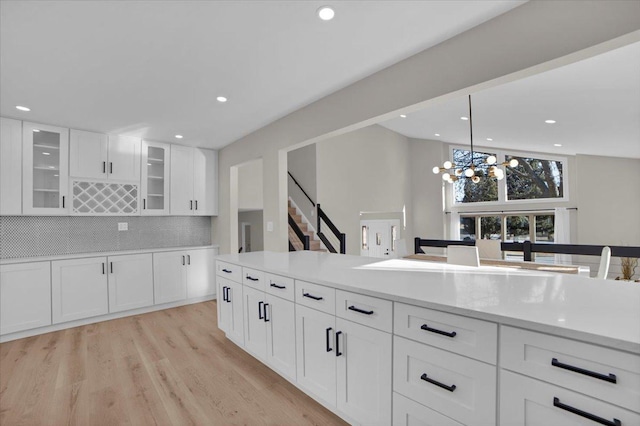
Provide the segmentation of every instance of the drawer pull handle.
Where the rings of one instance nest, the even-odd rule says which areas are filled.
[[[278,285],[275,283],[271,282],[270,285],[272,287],[274,287],[278,289],[285,289],[286,287],[287,286],[282,286]]]
[[[303,297],[311,298],[312,299],[318,301],[323,300],[323,297],[314,296],[308,293],[303,293]]]
[[[424,323],[421,327],[421,329],[427,331],[438,334],[453,338],[458,334],[454,331],[452,332],[448,332],[428,327],[428,325]]]
[[[339,344],[339,336],[343,334],[342,331],[338,331],[335,336],[336,342],[336,358],[344,354],[341,351],[340,353]]]
[[[264,303],[263,301],[259,301],[258,305],[259,309],[259,319],[265,320],[264,319],[263,313],[262,306]]]
[[[229,287],[227,287],[226,297],[226,301],[229,303],[231,303],[232,302],[229,295],[229,291],[232,289]]]
[[[572,413],[582,417],[586,418],[595,422],[601,424],[608,426],[623,426],[620,420],[614,418],[613,421],[608,420],[603,418],[584,411],[562,403],[560,401],[558,397],[554,397],[553,404],[554,406]]]
[[[330,333],[332,329],[331,327],[330,327],[326,329],[326,352],[331,352],[332,350],[332,348],[330,346]]]
[[[249,275],[247,275],[246,278],[247,280],[254,281],[259,281],[259,279],[257,278],[252,277]]]
[[[223,292],[222,290],[223,301],[225,302],[227,301],[226,292],[227,287],[225,286],[223,286],[222,288]]]
[[[368,311],[360,309],[352,305],[353,306],[349,306],[348,309],[356,312],[368,315],[371,315],[375,312],[372,310]]]
[[[425,373],[421,375],[421,379],[429,383],[433,384],[446,390],[452,392],[456,389],[456,384],[449,386],[435,380],[428,378],[427,374]]]
[[[269,306],[269,304],[268,303],[264,303],[264,322],[269,322],[270,320],[267,316],[267,309]]]
[[[617,379],[616,375],[611,373],[607,375],[595,372],[581,368],[559,362],[556,358],[552,358],[551,364],[556,367],[582,374],[602,380],[612,383],[617,384]]]
[[[222,272],[228,273],[232,273],[232,271],[227,269],[222,269]]]

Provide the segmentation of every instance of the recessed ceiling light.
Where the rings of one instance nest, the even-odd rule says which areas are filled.
[[[51,154],[48,152],[42,152],[43,155],[47,155],[47,156]]]
[[[59,177],[59,175],[57,174],[52,175],[55,177]]]
[[[561,147],[562,145],[563,144],[555,143],[554,146],[557,147]]]
[[[222,96],[219,96],[215,99],[217,99],[217,101],[222,103],[227,102],[228,99],[226,97]]]
[[[550,124],[554,124],[557,122],[554,120],[548,119],[550,120],[545,120],[545,123]]]
[[[486,138],[487,141],[493,141],[493,139],[491,138]]]
[[[53,166],[49,166],[49,169],[55,169],[55,167]]]
[[[460,117],[461,120],[468,120],[468,117],[464,116]]]
[[[37,132],[36,133],[41,131],[37,129],[33,129],[33,132]]]
[[[178,134],[174,136],[176,137],[174,138],[181,139],[183,138],[183,136]]]
[[[335,13],[334,9],[328,6],[321,6],[317,11],[318,16],[321,20],[328,21],[334,18],[335,14]]]
[[[147,163],[148,166],[152,166],[152,163]]]
[[[438,137],[441,135],[438,133],[433,134],[437,137]]]
[[[18,110],[27,112],[31,111],[30,108],[23,106],[18,106],[20,105],[16,106],[16,110],[17,108]]]
[[[400,116],[401,118],[405,118],[408,117],[404,114],[401,114]]]

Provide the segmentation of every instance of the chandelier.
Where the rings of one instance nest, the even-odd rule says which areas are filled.
[[[505,175],[505,171],[500,166],[516,168],[519,164],[517,159],[513,159],[498,164],[497,159],[495,155],[490,155],[485,158],[482,155],[477,159],[473,144],[472,112],[471,101],[471,95],[468,96],[469,108],[470,148],[470,159],[463,164],[456,164],[451,161],[445,161],[442,167],[436,165],[432,170],[434,174],[442,173],[442,179],[447,182],[452,183],[461,179],[471,179],[472,182],[479,183],[482,177],[489,178],[494,178],[501,181]]]

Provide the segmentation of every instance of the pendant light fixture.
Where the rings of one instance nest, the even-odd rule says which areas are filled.
[[[471,95],[468,96],[469,110],[469,116],[468,118],[470,130],[470,160],[464,164],[456,164],[451,161],[445,161],[442,167],[437,166],[433,168],[433,173],[436,174],[442,173],[442,180],[452,183],[461,179],[470,179],[475,183],[480,182],[481,178],[494,178],[501,181],[505,175],[505,171],[498,166],[511,167],[518,167],[518,160],[514,159],[498,164],[496,156],[490,155],[485,159],[480,158],[476,159],[473,143],[472,111],[471,100]]]

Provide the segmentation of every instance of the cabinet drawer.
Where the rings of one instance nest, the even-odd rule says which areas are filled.
[[[334,315],[335,315],[335,289],[328,287],[303,281],[295,280],[295,299],[296,303]]]
[[[405,397],[395,392],[393,394],[393,426],[464,426],[464,425],[431,409]]]
[[[501,367],[520,373],[553,383],[635,411],[640,413],[640,356],[598,346],[544,334],[506,326],[501,326]]]
[[[265,273],[265,280],[266,292],[290,301],[294,301],[295,297],[294,280],[291,278],[281,276],[267,273]]]
[[[265,272],[249,268],[243,267],[242,270],[243,271],[242,275],[243,279],[242,282],[243,284],[261,291],[265,291]]]
[[[230,280],[240,283],[242,283],[242,269],[240,266],[220,261],[216,261],[216,274]]]
[[[395,334],[486,362],[496,365],[497,347],[497,324],[406,304],[396,302],[394,309],[395,313],[394,330]]]
[[[393,390],[463,424],[470,425],[487,425],[496,423],[496,367],[426,345],[395,336],[394,341],[394,383]]]
[[[501,369],[500,376],[501,385],[500,400],[500,424],[512,426],[586,425],[595,425],[600,424],[628,426],[633,425],[640,425],[640,415],[614,405],[556,386],[537,380],[506,371]],[[590,418],[585,416],[594,416]]]
[[[390,333],[392,332],[392,319],[393,303],[390,301],[374,297],[347,292],[346,291],[336,290],[336,316],[350,320],[357,323],[368,326]]]

